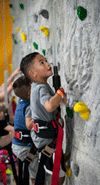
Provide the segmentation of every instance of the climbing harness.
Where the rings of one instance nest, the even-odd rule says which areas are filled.
[[[30,131],[29,130],[25,130],[17,129],[18,130],[14,131],[14,135],[17,141],[21,143],[27,143],[25,144],[29,143],[33,143],[30,135]]]

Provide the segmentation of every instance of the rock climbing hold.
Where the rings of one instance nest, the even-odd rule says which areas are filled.
[[[8,5],[10,6],[8,7],[13,8],[13,5],[11,4]]]
[[[12,63],[8,65],[12,68],[11,69],[13,68]]]
[[[36,50],[38,50],[38,45],[34,42],[33,41],[33,45]]]
[[[19,6],[23,11],[24,9],[24,5],[22,4],[23,3],[19,4]]]
[[[40,29],[46,36],[49,36],[49,29],[47,27],[41,26]]]
[[[6,170],[6,174],[13,174],[8,167]]]
[[[88,120],[90,111],[89,110],[86,105],[82,102],[79,102],[75,104],[74,109],[75,112],[79,112],[82,118],[86,120]]]
[[[49,12],[47,10],[43,9],[39,12],[39,16],[41,14],[44,18],[49,19]]]
[[[14,44],[17,44],[17,41],[15,39],[13,40]]]
[[[65,165],[66,172],[66,176],[70,178],[71,176],[71,168],[69,166]]]
[[[66,111],[69,118],[70,116],[71,120],[73,117],[73,113],[71,109],[72,108],[66,107]]]
[[[10,15],[10,21],[13,22],[14,22],[14,17],[11,17]]]
[[[42,52],[45,57],[46,51],[45,49],[44,49],[42,49]]]
[[[21,39],[25,42],[26,42],[27,36],[23,33],[21,33]]]
[[[38,19],[38,15],[34,14],[33,17],[34,15],[34,20],[37,24]]]
[[[21,28],[17,27],[16,29],[18,33],[19,32]]]
[[[12,39],[14,39],[14,34],[12,32],[11,37],[12,35]]]
[[[77,14],[80,20],[82,21],[86,18],[87,14],[87,10],[80,6],[77,8]]]
[[[72,160],[71,164],[71,168],[74,173],[77,178],[79,174],[79,167],[75,162],[74,164]]]

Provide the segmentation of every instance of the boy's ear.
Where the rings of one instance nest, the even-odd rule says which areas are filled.
[[[30,97],[31,89],[30,91],[29,89],[28,94],[29,99]]]
[[[32,77],[36,77],[36,72],[34,72],[31,68],[29,71],[29,75]]]

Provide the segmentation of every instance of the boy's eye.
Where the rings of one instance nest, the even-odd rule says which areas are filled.
[[[44,62],[41,62],[41,64],[44,64]]]

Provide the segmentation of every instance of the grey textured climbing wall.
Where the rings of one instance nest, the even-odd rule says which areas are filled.
[[[53,61],[53,46],[53,28],[52,11],[55,3],[56,25],[56,29],[57,63],[59,66],[59,73],[61,76],[61,83],[65,90],[67,94],[68,102],[68,106],[72,108],[78,102],[84,102],[90,110],[90,115],[87,121],[81,118],[79,113],[74,112],[73,124],[73,137],[72,144],[71,161],[72,173],[71,178],[67,180],[66,184],[75,185],[100,185],[100,0],[79,0],[61,0],[25,0],[19,1],[21,0],[13,1],[15,0],[10,0],[10,3],[13,4],[13,9],[11,9],[11,16],[14,16],[13,29],[13,34],[14,38],[17,42],[17,44],[13,44],[13,69],[19,66],[21,59],[27,54],[34,51],[38,51],[33,47],[33,42],[37,42],[35,43],[38,44],[38,50],[42,55],[42,49],[46,49],[46,57],[51,64]],[[81,6],[87,9],[87,16],[82,22],[77,15],[77,6]],[[43,32],[39,31],[41,26],[45,26],[49,28],[49,37],[45,36]],[[41,9],[46,9],[49,13],[48,19],[41,15]],[[26,42],[23,41],[20,36],[21,33],[25,33],[27,36]],[[62,107],[62,115],[64,119],[66,113],[64,107]],[[20,9],[19,4],[24,3],[24,10]],[[75,172],[76,168],[75,164],[79,166],[79,173]],[[18,27],[22,28],[18,33],[16,29]],[[52,80],[49,80],[50,85]],[[64,145],[66,146],[67,141]],[[65,129],[66,131],[66,124]]]

